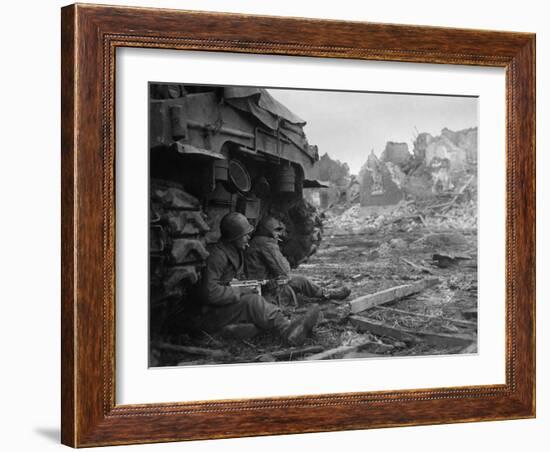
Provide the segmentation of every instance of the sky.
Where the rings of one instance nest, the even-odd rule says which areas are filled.
[[[444,96],[330,91],[274,89],[270,88],[269,92],[277,99],[307,123],[304,129],[309,143],[319,146],[319,154],[328,153],[331,158],[348,163],[351,174],[357,174],[372,149],[379,156],[388,141],[406,142],[412,152],[412,142],[418,133],[427,132],[435,136],[440,134],[442,129],[446,127],[454,131],[477,126],[478,118],[478,105],[477,98]]]

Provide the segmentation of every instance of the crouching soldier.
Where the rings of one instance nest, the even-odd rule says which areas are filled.
[[[254,229],[243,214],[232,212],[223,217],[220,224],[221,240],[210,248],[202,289],[203,307],[201,328],[209,332],[215,332],[221,330],[226,325],[238,323],[252,323],[261,330],[276,330],[290,345],[301,345],[316,324],[319,316],[319,306],[312,306],[303,317],[289,321],[277,306],[266,301],[255,289],[248,287],[233,287],[229,284],[236,279],[244,279],[246,275],[245,268],[244,251],[248,246],[250,235]]]
[[[246,252],[248,277],[252,279],[275,281],[269,285],[264,292],[269,299],[275,297],[287,304],[291,300],[295,301],[295,295],[300,294],[309,298],[342,300],[349,296],[350,291],[347,287],[331,290],[325,290],[312,282],[304,276],[296,276],[290,277],[290,264],[280,250],[279,243],[284,232],[285,228],[279,220],[271,216],[266,216],[261,220]],[[287,282],[287,284],[276,284],[277,279],[280,282]]]

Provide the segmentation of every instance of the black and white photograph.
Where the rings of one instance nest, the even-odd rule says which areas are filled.
[[[478,97],[432,93],[389,93],[149,82],[149,367],[162,367],[404,357],[477,353],[478,257]]]

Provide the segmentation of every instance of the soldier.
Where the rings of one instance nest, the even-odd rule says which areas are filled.
[[[278,244],[285,229],[283,223],[271,216],[266,216],[260,222],[254,237],[251,241],[246,253],[248,277],[252,279],[267,280],[286,280],[289,284],[280,286],[280,291],[275,283],[268,284],[266,293],[272,297],[277,296],[286,302],[295,298],[295,294],[301,294],[309,298],[342,300],[348,297],[350,293],[350,289],[346,287],[332,290],[323,289],[303,276],[296,276],[290,277],[290,264],[281,251]]]
[[[202,328],[207,331],[212,332],[218,331],[227,325],[237,323],[252,323],[261,330],[275,329],[290,345],[301,345],[316,324],[319,314],[318,306],[312,306],[303,317],[290,321],[285,316],[278,307],[268,302],[253,289],[246,287],[231,287],[230,282],[236,279],[244,279],[246,274],[245,269],[244,251],[248,246],[250,235],[254,229],[243,214],[233,212],[224,216],[220,223],[221,240],[209,249],[209,255],[203,283],[203,305]]]

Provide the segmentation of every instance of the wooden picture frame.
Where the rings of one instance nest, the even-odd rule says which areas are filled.
[[[492,420],[535,417],[535,38],[534,34],[226,14],[77,4],[62,8],[62,392],[62,443],[76,447],[188,440]],[[138,47],[320,57],[501,67],[506,73],[506,383],[497,385],[333,394],[307,396],[134,405],[115,404],[115,128],[115,50],[120,47]]]

